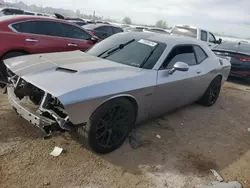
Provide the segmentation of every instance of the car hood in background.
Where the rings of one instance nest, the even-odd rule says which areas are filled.
[[[74,51],[72,52],[66,52],[54,53],[31,55],[23,56],[9,59],[5,61],[6,66],[14,73],[39,88],[57,97],[72,91],[91,86],[116,80],[120,80],[137,76],[143,74],[143,69],[135,67],[125,65],[104,59],[89,55],[80,51]]]

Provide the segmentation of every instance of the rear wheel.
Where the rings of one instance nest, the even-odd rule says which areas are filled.
[[[219,96],[221,88],[221,77],[217,76],[210,84],[202,98],[198,101],[201,104],[205,106],[212,106],[217,100]]]
[[[89,123],[86,125],[77,127],[76,131],[78,138],[92,150],[98,153],[108,153],[113,151],[120,147],[124,142],[133,128],[135,121],[135,110],[133,104],[128,100],[124,98],[119,98],[108,102],[103,105],[96,110],[90,119]]]
[[[8,53],[1,58],[0,65],[0,79],[6,81],[7,81],[8,74],[10,73],[9,70],[7,70],[5,65],[3,61],[7,59],[20,56],[25,55],[27,54],[23,52],[11,52],[9,53]],[[6,85],[1,83],[0,86],[0,87],[4,87]]]

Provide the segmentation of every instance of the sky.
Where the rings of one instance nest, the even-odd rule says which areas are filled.
[[[72,9],[73,10],[79,9],[82,13],[91,14],[95,11],[97,16],[102,16],[119,20],[126,16],[130,17],[134,23],[149,24],[155,24],[156,21],[161,19],[166,21],[171,26],[175,24],[187,24],[207,29],[213,32],[218,32],[245,38],[245,37],[250,38],[250,0],[22,0],[29,5],[33,4],[40,5],[44,7],[48,6],[56,8]],[[18,0],[9,0],[9,2],[15,2]]]

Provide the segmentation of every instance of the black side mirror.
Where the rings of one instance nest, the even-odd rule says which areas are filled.
[[[222,39],[220,37],[219,40],[218,39],[217,44],[221,44],[222,43]]]

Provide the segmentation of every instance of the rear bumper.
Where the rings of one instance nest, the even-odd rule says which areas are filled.
[[[49,126],[50,126],[56,123],[57,122],[50,119],[40,115],[38,112],[31,108],[27,105],[25,105],[15,96],[14,89],[13,87],[8,87],[7,90],[8,96],[8,100],[11,106],[13,107],[17,114],[21,116],[21,117],[29,122],[41,130],[45,135],[45,136],[49,136],[50,133],[46,131],[46,127]]]
[[[230,76],[245,77],[250,77],[250,68],[244,67],[238,67],[232,66],[230,73]]]

